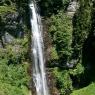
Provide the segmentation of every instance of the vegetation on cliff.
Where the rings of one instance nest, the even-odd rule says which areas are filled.
[[[25,11],[26,5],[24,8],[24,5],[18,5],[18,1],[10,0],[0,0],[0,95],[25,95],[29,94],[29,85],[30,77],[28,73],[29,64],[28,57],[28,29],[26,27],[28,26],[25,23],[24,19],[23,14],[26,10]],[[20,3],[19,1],[19,4],[25,3],[27,2],[23,1]],[[23,13],[22,11],[23,9]]]
[[[46,31],[49,36],[51,40],[50,56],[51,56],[47,63],[49,63],[47,69],[51,71],[52,76],[53,74],[53,79],[55,82],[55,87],[58,91],[57,95],[60,93],[60,95],[95,95],[94,88],[95,90],[95,70],[95,57],[95,32],[95,1],[91,0],[36,0],[39,7],[40,7],[40,11],[41,15],[45,20],[44,22],[47,24]],[[1,0],[0,3],[0,95],[26,95],[28,94],[30,77],[27,71],[27,69],[29,66],[29,55],[28,51],[30,38],[29,35],[30,24],[29,21],[29,15],[28,0]],[[74,6],[78,3],[78,8],[74,8],[77,10],[73,11]],[[70,11],[68,11],[68,6],[69,8]]]
[[[61,3],[57,3],[57,0],[54,2],[53,0],[49,1],[49,0],[46,1],[40,0],[39,5],[42,9],[41,11],[42,15],[43,16],[48,19],[47,20],[46,23],[48,23],[48,32],[52,40],[52,47],[54,48],[52,52],[52,48],[51,50],[51,54],[54,54],[55,58],[54,57],[54,61],[52,57],[51,58],[51,63],[50,68],[52,68],[56,82],[56,86],[59,91],[61,95],[68,95],[73,91],[76,89],[82,89],[78,91],[73,92],[77,94],[73,94],[75,95],[79,95],[78,92],[82,93],[81,95],[88,95],[88,94],[85,94],[87,88],[89,90],[89,95],[93,95],[94,95],[94,92],[90,90],[94,89],[94,84],[91,85],[90,83],[94,81],[94,70],[95,64],[94,66],[95,61],[94,59],[95,55],[94,50],[95,50],[94,41],[95,43],[94,30],[94,15],[93,15],[95,10],[94,5],[95,2],[90,0],[74,0],[70,2],[69,0],[62,0],[58,1]],[[76,9],[75,14],[73,10],[73,9],[76,3],[77,2],[79,7]],[[89,89],[91,86],[92,89]],[[85,89],[85,91],[83,92],[82,91]],[[56,54],[57,56],[57,57],[55,56]],[[82,88],[85,87],[87,87],[86,88]],[[70,11],[67,10],[69,9]],[[65,78],[68,77],[67,79]],[[73,14],[73,18],[72,16]],[[57,66],[57,70],[56,68]]]

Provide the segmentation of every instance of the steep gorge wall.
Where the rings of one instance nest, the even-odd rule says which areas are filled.
[[[29,82],[31,78],[30,79],[29,73],[30,75],[29,62],[29,40],[29,33],[30,29],[29,22],[29,15],[28,4],[28,0],[0,0],[0,76],[1,74],[0,81],[0,94],[6,95],[25,95],[29,94],[29,91],[31,86]]]
[[[90,83],[84,84],[85,80],[86,74],[83,75],[84,69],[82,68],[89,68],[87,64],[87,60],[83,60],[86,58],[88,59],[90,57],[83,55],[82,49],[85,45],[89,47],[90,46],[92,46],[94,50],[94,35],[94,20],[94,15],[92,15],[92,10],[94,13],[94,7],[92,7],[92,1],[87,0],[45,0],[37,0],[39,6],[41,15],[44,20],[45,23],[43,23],[44,30],[44,34],[45,52],[46,50],[45,57],[46,55],[47,74],[50,82],[49,85],[51,88],[52,95],[58,95],[61,93],[62,95],[66,95],[70,94],[73,90],[74,86],[76,88],[80,87],[80,84],[84,86],[89,84]],[[18,63],[22,63],[27,64],[29,60],[28,52],[27,51],[29,47],[28,46],[28,45],[30,41],[29,33],[30,29],[29,20],[29,16],[28,1],[26,0],[1,0],[0,3],[0,54],[1,52],[0,58],[3,59],[5,58],[5,54],[8,54],[8,59],[10,59],[8,65],[15,62],[16,64]],[[25,84],[29,89],[29,85],[30,85],[30,90],[32,85],[31,84],[27,84],[25,82]],[[87,52],[90,49],[84,48]],[[89,52],[87,55],[94,55]],[[89,39],[91,36],[91,38],[88,42],[88,37]],[[91,50],[92,48],[90,48],[91,53],[92,51]],[[31,72],[29,69],[29,73]]]

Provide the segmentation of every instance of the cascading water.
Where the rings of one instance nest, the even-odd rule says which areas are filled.
[[[38,11],[36,5],[36,3],[35,2],[31,2],[29,6],[31,11],[30,10],[31,14],[31,24],[32,30],[31,28],[32,36],[31,34],[32,40],[32,45],[31,47],[33,48],[31,48],[33,52],[34,63],[33,66],[33,81],[35,85],[36,90],[36,94],[39,95],[49,95],[48,90],[46,78],[45,71],[44,61],[43,50],[43,45],[44,47],[43,43],[42,30],[41,18],[37,11]]]

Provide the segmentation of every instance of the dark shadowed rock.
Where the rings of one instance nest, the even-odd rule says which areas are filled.
[[[6,33],[6,31],[11,35],[14,37],[19,38],[23,37],[24,35],[23,23],[22,18],[19,14],[18,12],[13,13],[9,12],[10,13],[6,13],[2,18],[2,19],[4,22],[4,29],[3,29]],[[7,38],[8,40],[8,35]],[[5,33],[5,35],[6,35],[6,34]],[[10,39],[10,38],[9,37],[9,39]]]
[[[78,64],[78,60],[74,59],[72,60],[68,63],[67,61],[66,65],[68,68],[72,68],[76,66]]]
[[[19,15],[19,13],[17,12],[13,13],[8,13],[4,16],[7,21],[11,21],[9,20],[13,21],[16,21],[18,19]]]
[[[1,42],[0,43],[0,48],[3,48],[3,46]]]

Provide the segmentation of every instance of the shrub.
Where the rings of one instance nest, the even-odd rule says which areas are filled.
[[[72,22],[70,18],[65,14],[64,15],[62,11],[60,12],[56,15],[51,16],[50,23],[50,25],[49,32],[53,40],[53,44],[55,47],[58,53],[60,60],[63,61],[62,64],[64,61],[68,61],[71,55],[72,51],[71,45],[72,43]]]
[[[72,86],[72,82],[70,78],[69,74],[67,70],[61,71],[57,68],[55,68],[53,72],[55,77],[56,82],[56,86],[59,90],[61,95],[69,95],[71,92],[73,88]]]

